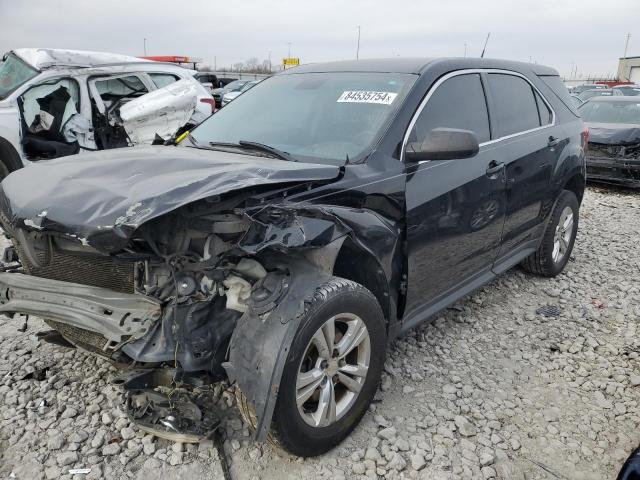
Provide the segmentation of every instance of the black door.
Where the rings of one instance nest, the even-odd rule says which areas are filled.
[[[533,248],[543,232],[545,212],[550,208],[551,194],[550,182],[563,144],[562,129],[553,125],[553,113],[538,93],[526,79],[512,74],[491,73],[487,75],[490,94],[491,113],[501,160],[505,165],[506,189],[506,214],[502,246],[498,261],[515,254],[522,248]]]
[[[484,88],[478,73],[451,76],[435,89],[418,118],[408,140],[420,142],[431,129],[441,127],[473,130],[481,143],[480,151],[474,158],[423,162],[407,166],[406,196],[407,210],[408,273],[406,316],[410,317],[426,305],[434,303],[490,269],[499,251],[505,211],[505,178],[494,145],[482,145],[490,140],[490,130]]]

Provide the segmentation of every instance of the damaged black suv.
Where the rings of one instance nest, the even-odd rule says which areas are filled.
[[[561,272],[570,256],[578,226],[578,212],[585,185],[584,128],[556,71],[539,65],[469,58],[465,59],[402,59],[330,63],[296,68],[265,80],[200,125],[175,147],[139,147],[47,162],[12,173],[1,183],[0,219],[14,246],[0,279],[0,312],[38,315],[52,328],[48,338],[136,367],[125,379],[130,415],[156,433],[197,437],[205,431],[206,410],[193,395],[181,412],[175,394],[223,378],[236,385],[239,409],[260,440],[268,437],[290,452],[304,456],[320,454],[336,445],[358,424],[377,388],[388,342],[518,263],[537,275],[554,276]]]

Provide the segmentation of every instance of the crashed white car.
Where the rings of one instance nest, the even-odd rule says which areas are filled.
[[[83,152],[144,144],[161,143],[207,118],[216,106],[212,96],[193,76],[196,72],[174,64],[155,62],[117,54],[83,51],[28,48],[14,50],[4,55],[4,62],[0,63],[0,179],[31,162],[60,157]]]

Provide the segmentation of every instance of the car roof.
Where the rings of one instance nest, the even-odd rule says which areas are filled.
[[[450,66],[455,69],[489,68],[511,70],[520,72],[524,70],[539,75],[559,75],[555,69],[541,65],[528,63],[505,60],[464,57],[420,58],[399,57],[391,58],[352,60],[319,63],[303,65],[285,70],[277,75],[306,73],[345,72],[365,72],[420,74],[432,67],[439,66]]]
[[[36,48],[21,48],[11,51],[36,69],[41,70],[58,67],[71,67],[82,68],[133,63],[150,63],[150,60],[146,60],[136,57],[113,53],[77,50]]]
[[[640,101],[637,96],[600,96],[596,97],[592,97],[588,102],[605,102],[626,103],[640,103]]]

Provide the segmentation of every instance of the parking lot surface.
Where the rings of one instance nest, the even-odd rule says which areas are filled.
[[[234,479],[329,478],[333,479],[366,477],[450,479],[486,478],[519,479],[613,479],[626,456],[640,443],[640,338],[640,254],[640,195],[631,192],[589,187],[580,213],[580,228],[572,259],[564,273],[553,279],[533,277],[516,268],[439,315],[434,322],[411,331],[390,347],[380,388],[371,409],[352,435],[336,449],[320,457],[306,460],[290,457],[267,444],[254,444],[235,409],[233,392],[222,384],[211,391],[226,415],[224,422],[224,458]],[[133,479],[223,478],[223,461],[212,442],[195,445],[175,444],[146,435],[126,419],[120,390],[108,384],[116,371],[108,362],[74,350],[38,343],[33,335],[47,328],[39,319],[30,319],[26,331],[19,331],[23,321],[0,318],[0,478]],[[71,475],[69,469],[88,468],[91,472]]]

